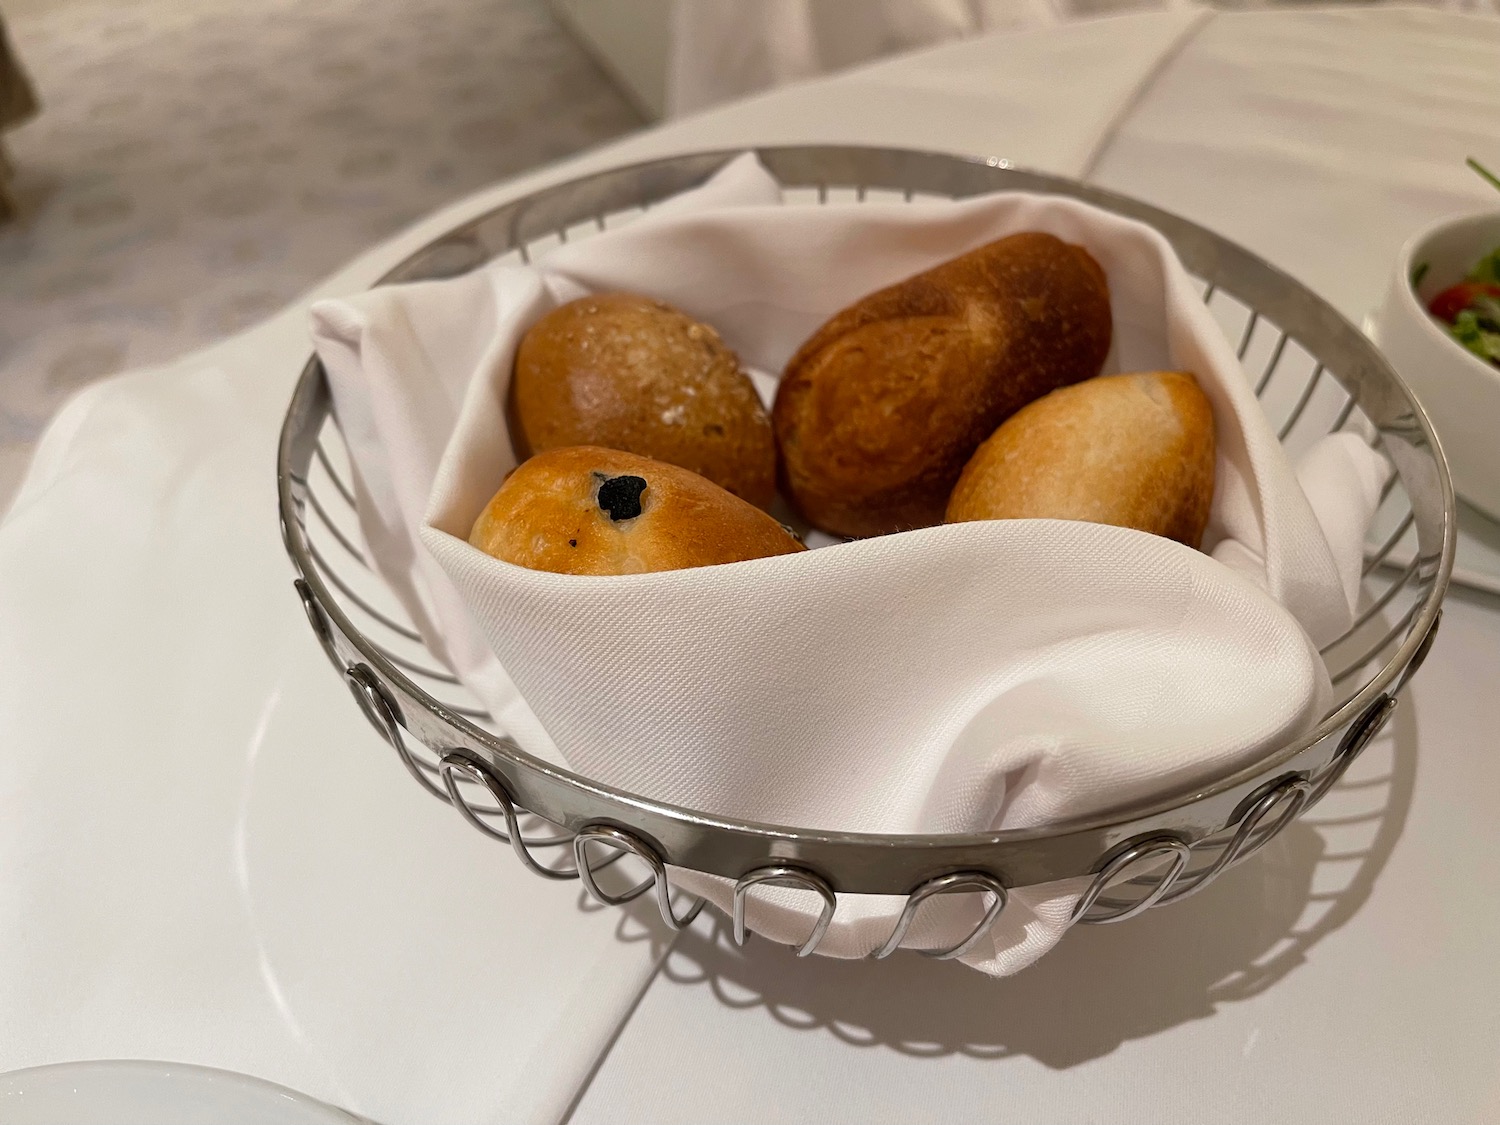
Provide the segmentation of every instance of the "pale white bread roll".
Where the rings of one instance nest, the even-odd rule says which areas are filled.
[[[1209,518],[1214,488],[1215,439],[1213,410],[1193,375],[1178,371],[1161,371],[1098,377],[1053,391],[1015,413],[970,458],[948,502],[946,523],[991,519],[1047,518],[1085,521],[1134,528],[1198,548]]]

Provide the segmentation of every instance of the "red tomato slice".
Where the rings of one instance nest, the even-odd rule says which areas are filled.
[[[1433,316],[1452,324],[1460,313],[1471,306],[1477,297],[1486,296],[1500,299],[1500,285],[1486,282],[1463,282],[1449,287],[1437,294],[1429,304],[1429,311]]]

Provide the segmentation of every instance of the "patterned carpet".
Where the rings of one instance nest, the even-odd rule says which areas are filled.
[[[432,209],[476,188],[638,127],[638,116],[537,0],[94,0],[21,0],[5,8],[13,40],[44,104],[41,116],[8,137],[24,212],[20,221],[0,225],[0,510],[19,480],[31,444],[68,393],[105,373],[166,360],[256,322],[372,243]]]

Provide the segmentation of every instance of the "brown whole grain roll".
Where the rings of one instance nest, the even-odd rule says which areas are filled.
[[[989,519],[1046,518],[1089,521],[1127,527],[1170,538],[1197,549],[1209,518],[1215,479],[1215,439],[1213,409],[1191,373],[1166,371],[1100,377],[1055,391],[1019,410],[979,447],[963,471],[947,507],[947,523]]]
[[[810,523],[834,533],[860,537],[941,523],[950,491],[971,454],[1012,412],[1056,388],[1097,375],[1110,348],[1112,328],[1106,275],[1085,249],[1034,231],[1000,239],[869,296],[834,316],[798,350],[786,367],[772,412],[785,492]]]
[[[586,446],[551,450],[533,456],[510,474],[475,522],[468,541],[493,557],[532,569],[579,575],[615,575],[690,568],[802,551],[803,545],[769,515],[689,470],[622,451]]]
[[[517,349],[509,409],[519,455],[573,445],[596,445],[623,450],[690,469],[758,507],[769,507],[775,490],[775,447],[769,419],[748,375],[713,328],[660,301],[627,293],[606,293],[582,298],[553,309],[527,332]]]

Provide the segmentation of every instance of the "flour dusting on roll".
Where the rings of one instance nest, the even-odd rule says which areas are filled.
[[[630,452],[690,469],[758,507],[769,508],[775,491],[775,448],[770,421],[751,380],[714,328],[659,300],[627,293],[602,293],[574,300],[549,312],[526,333],[518,348],[510,394],[511,425],[516,446],[525,453],[579,445],[596,445]]]

